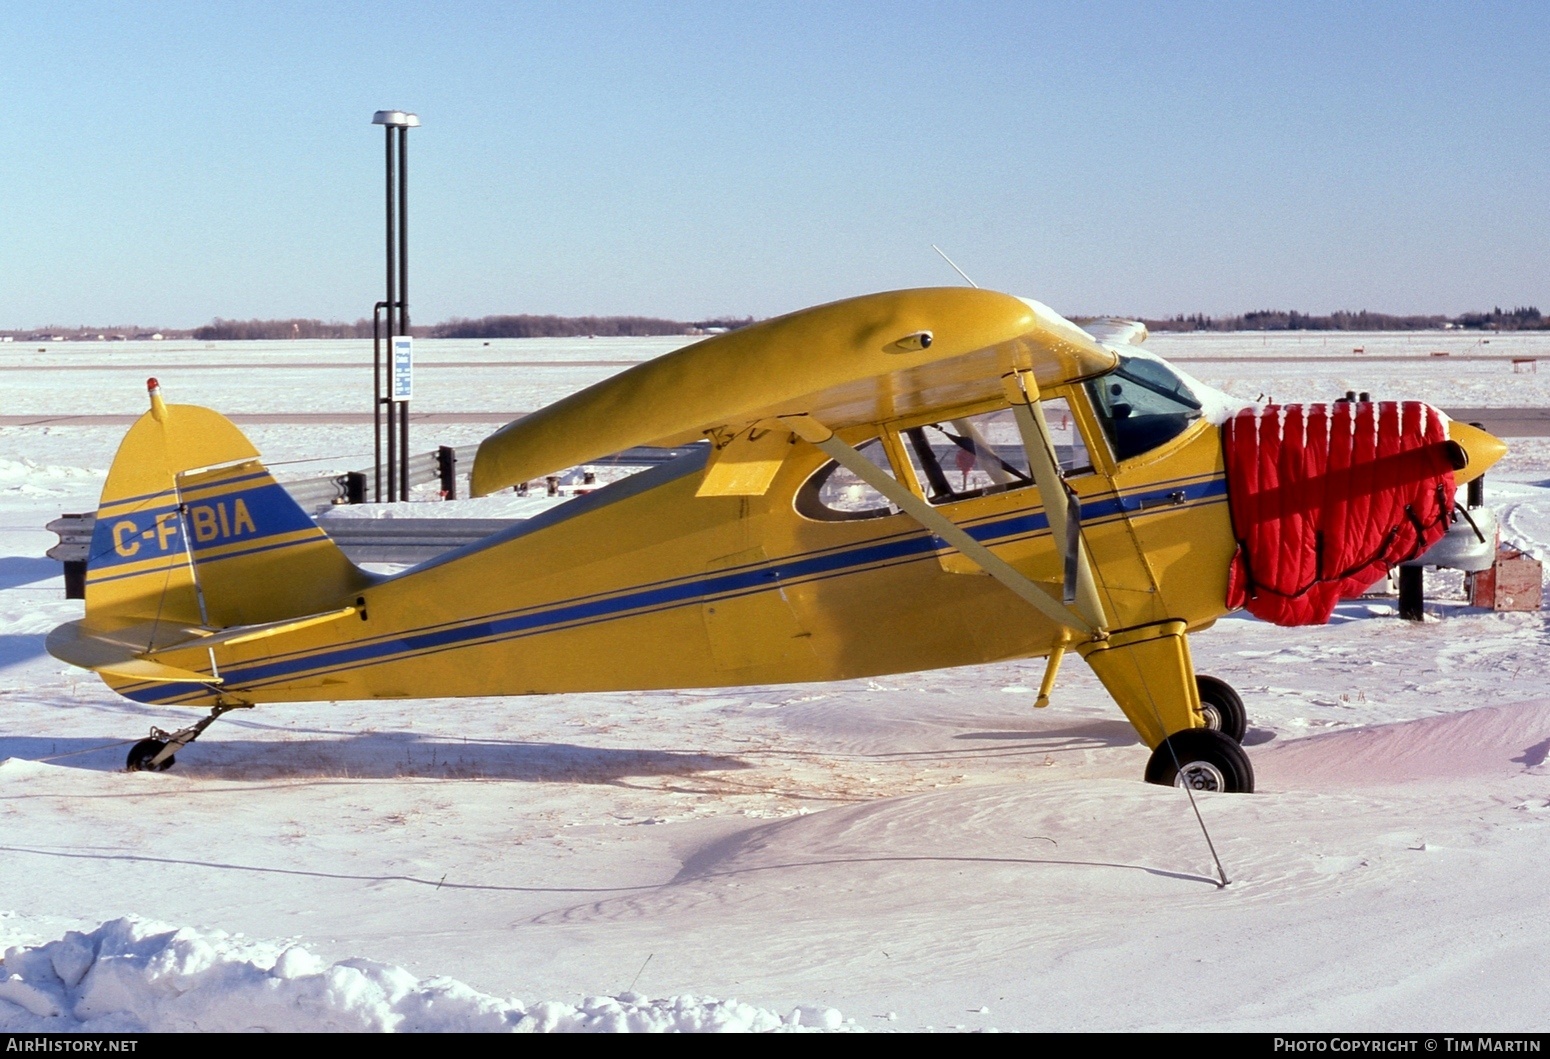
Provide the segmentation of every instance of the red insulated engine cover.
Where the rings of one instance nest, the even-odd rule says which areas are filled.
[[[1268,406],[1243,410],[1224,426],[1223,438],[1231,516],[1238,547],[1230,568],[1227,603],[1276,624],[1287,626],[1325,623],[1339,600],[1360,594],[1394,565],[1420,555],[1445,534],[1452,517],[1455,487],[1445,420],[1435,408],[1415,401]]]

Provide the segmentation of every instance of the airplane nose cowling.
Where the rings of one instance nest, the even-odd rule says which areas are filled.
[[[1244,410],[1223,425],[1223,447],[1232,524],[1239,546],[1229,569],[1227,605],[1284,626],[1326,622],[1339,600],[1359,594],[1389,568],[1418,556],[1445,534],[1454,508],[1453,486],[1485,471],[1505,450],[1499,441],[1482,430],[1448,422],[1437,410],[1419,401],[1266,406]]]
[[[1457,420],[1448,422],[1448,435],[1450,440],[1459,446],[1466,458],[1465,466],[1454,471],[1455,484],[1464,484],[1481,476],[1508,452],[1507,446],[1502,440],[1480,428]]]

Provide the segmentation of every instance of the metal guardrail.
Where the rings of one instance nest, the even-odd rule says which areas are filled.
[[[315,512],[334,504],[370,502],[369,481],[375,471],[361,470],[339,475],[280,483],[300,505]],[[443,499],[456,499],[459,494],[458,480],[462,479],[466,486],[467,475],[458,473],[458,466],[469,464],[477,453],[477,445],[455,447],[442,446],[436,450],[412,456],[407,461],[409,487],[440,481]],[[692,450],[695,445],[669,449],[639,446],[587,463],[586,467],[653,466],[668,462]]]
[[[369,490],[374,470],[361,470],[338,475],[284,482],[280,483],[302,507],[315,511],[337,504],[365,503],[370,501]],[[457,498],[457,465],[460,460],[471,459],[478,449],[475,445],[456,448],[443,446],[437,450],[412,456],[406,461],[409,487],[440,481],[444,498]]]
[[[319,525],[352,561],[359,563],[420,563],[447,552],[476,542],[520,523],[524,519],[360,518],[332,518],[319,520]]]
[[[353,562],[362,563],[418,564],[517,524],[518,519],[392,518],[321,518],[318,523]],[[64,564],[66,598],[83,599],[96,513],[63,514],[45,527],[61,539],[44,554]],[[364,503],[367,499],[368,471],[279,483],[301,506],[315,513],[340,504]],[[457,499],[458,462],[472,459],[478,446],[446,447],[409,458],[409,482],[411,486],[441,481],[443,499]],[[584,467],[645,467],[664,464],[691,451],[695,446],[667,449],[642,446],[588,463]],[[561,475],[549,478],[549,492],[553,493]]]
[[[64,567],[66,599],[84,599],[90,544],[95,526],[96,517],[94,513],[80,514],[67,513],[45,525],[47,530],[58,534],[60,542],[46,551],[45,556],[62,562]]]

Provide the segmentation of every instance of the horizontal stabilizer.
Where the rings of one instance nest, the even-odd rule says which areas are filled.
[[[137,625],[110,632],[93,629],[80,620],[59,625],[48,636],[45,647],[52,656],[73,665],[94,671],[103,676],[135,681],[219,683],[219,677],[161,663],[145,656],[147,646],[157,631],[170,640],[183,640],[192,631],[189,627],[163,624],[158,628]]]
[[[163,625],[158,628],[149,623],[130,625],[110,631],[89,626],[84,619],[61,624],[50,632],[46,641],[46,649],[53,657],[81,668],[94,670],[135,660],[148,653],[158,630],[167,643],[185,639],[193,629],[184,625]]]
[[[354,605],[320,613],[256,625],[236,626],[220,630],[194,629],[193,636],[158,650],[179,650],[192,647],[207,647],[242,644],[353,616],[359,612],[359,608]]]
[[[135,681],[174,683],[193,682],[207,684],[221,684],[221,678],[168,665],[147,659],[135,659],[122,663],[94,667],[94,671],[103,676]]]

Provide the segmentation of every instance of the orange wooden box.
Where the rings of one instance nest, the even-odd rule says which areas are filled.
[[[1540,561],[1505,546],[1499,550],[1496,560],[1491,568],[1471,575],[1469,581],[1469,601],[1471,605],[1490,608],[1496,611],[1538,611],[1542,601],[1542,565]]]

